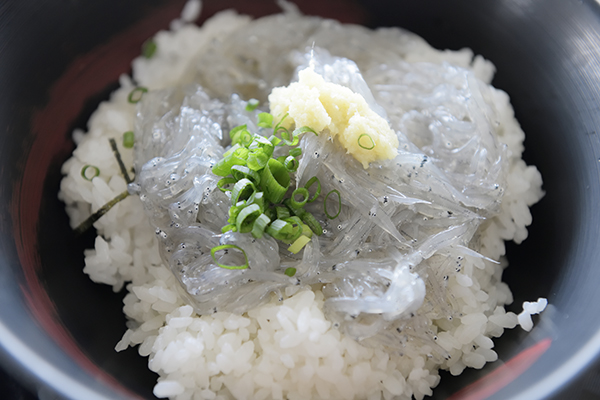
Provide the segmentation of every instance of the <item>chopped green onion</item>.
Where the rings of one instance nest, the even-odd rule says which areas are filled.
[[[292,193],[292,195],[290,201],[293,207],[298,208],[302,207],[306,204],[309,197],[309,193],[307,189],[303,187],[295,189]],[[297,200],[296,198],[297,196],[301,196],[301,200]]]
[[[229,135],[232,140],[236,135],[237,133],[247,129],[247,125],[245,124],[243,125],[237,126],[230,130]]]
[[[306,236],[302,235],[288,247],[288,251],[294,254],[296,254],[305,247],[311,240],[312,239]],[[292,275],[287,275],[290,276],[294,276]],[[294,272],[295,274],[295,270],[294,268]]]
[[[284,143],[289,146],[297,146],[300,140],[299,136],[294,133],[290,133],[286,128],[280,126],[279,130],[281,130],[281,136],[283,140]]]
[[[128,131],[124,133],[123,134],[122,143],[124,148],[132,148],[134,145],[134,139],[135,141],[134,132],[132,131]]]
[[[257,204],[253,204],[247,206],[240,211],[236,218],[236,225],[238,232],[243,233],[247,233],[251,231],[255,220],[262,214],[260,208]]]
[[[128,96],[128,102],[132,104],[135,104],[139,102],[142,98],[144,94],[144,93],[148,92],[148,89],[144,87],[137,87],[132,90]]]
[[[266,228],[271,221],[271,220],[268,216],[264,214],[260,214],[256,219],[252,228],[251,234],[257,239],[262,237]]]
[[[231,244],[227,244],[225,245],[216,246],[211,249],[211,256],[213,260],[219,267],[232,270],[238,270],[245,269],[249,268],[247,255],[246,255],[245,251],[238,246]],[[227,265],[219,263],[215,257],[215,253],[222,250],[227,250],[230,249],[235,249],[240,250],[243,255],[245,259],[245,263],[241,265]]]
[[[371,136],[368,134],[364,133],[359,136],[357,141],[359,146],[364,149],[367,150],[371,150],[375,147],[375,143]],[[361,139],[365,137],[369,139],[367,140],[371,143],[365,144],[364,143],[364,139],[362,144],[361,142]]]
[[[341,196],[340,192],[336,189],[329,191],[329,193],[325,196],[324,203],[324,211],[328,218],[333,219],[337,218],[339,215],[341,211]],[[332,194],[337,194],[338,198],[338,208],[337,213],[333,216],[328,212],[327,207],[327,201],[329,197]]]
[[[317,188],[315,194],[306,202],[310,203],[313,202],[317,199],[320,194],[321,190],[321,184],[319,178],[316,176],[314,176],[308,180],[304,187],[308,190],[315,183],[317,184]]]
[[[267,165],[269,158],[270,160],[270,155],[267,155],[262,149],[258,149],[251,152],[248,157],[247,162],[247,167],[254,171],[258,171],[263,169]]]
[[[264,112],[258,114],[258,121],[257,125],[260,127],[265,128],[271,128],[273,124],[273,117],[274,116],[269,113]]]
[[[231,191],[233,189],[229,188],[226,188],[227,185],[235,184],[238,180],[234,178],[221,178],[217,183],[217,188],[223,192]]]
[[[289,156],[284,159],[283,163],[286,169],[291,172],[295,172],[298,168],[299,164],[298,160],[292,156]]]
[[[236,205],[239,201],[246,200],[256,191],[255,185],[248,179],[245,178],[238,181],[234,186],[231,196],[232,204]]]
[[[288,190],[291,178],[287,170],[283,164],[274,159],[270,159],[268,162],[266,167],[262,170],[261,179],[261,187],[265,193],[266,198],[273,203],[280,203]]]
[[[289,244],[293,243],[302,233],[302,224],[301,220],[297,217],[291,217],[284,220],[277,219],[270,224],[266,229],[266,233],[267,233],[274,238],[283,242]]]
[[[313,215],[310,212],[306,212],[302,214],[301,219],[310,229],[310,230],[318,236],[320,236],[323,234],[323,230],[321,225],[320,224]]]
[[[248,198],[247,203],[248,205],[253,204],[257,204],[262,212],[264,212],[266,208],[267,205],[265,203],[264,193],[262,192],[255,192]]]
[[[253,98],[249,100],[248,101],[246,105],[245,110],[249,112],[253,111],[258,107],[260,103],[259,100]]]
[[[92,181],[93,179],[94,178],[100,175],[100,171],[98,167],[90,165],[86,165],[82,168],[81,173],[81,175],[84,179],[88,181]],[[89,170],[93,171],[92,175],[90,177],[87,171]]]
[[[276,207],[275,209],[277,216],[278,219],[282,219],[282,220],[290,217],[291,215],[289,209],[286,207]]]
[[[215,175],[226,177],[231,173],[231,168],[235,165],[245,165],[247,161],[245,160],[248,158],[249,152],[246,148],[239,148],[238,149],[224,158],[220,160],[213,166],[212,171]]]
[[[284,203],[292,213],[296,216],[300,218],[305,224],[309,226],[312,231],[319,236],[323,233],[322,227],[316,219],[311,213],[300,207],[296,207],[292,204],[292,200],[289,198],[284,200]]]
[[[312,238],[313,234],[313,232],[309,226],[305,224],[303,224],[302,227],[302,235],[306,236],[310,238]]]
[[[307,132],[311,132],[318,136],[318,133],[314,130],[311,128],[307,126],[303,126],[294,130],[293,133],[294,136],[298,136],[302,134]]]
[[[264,212],[267,217],[272,221],[278,218],[277,215],[277,214],[274,208],[267,208]]]
[[[236,151],[242,147],[239,143],[237,143],[233,145],[224,153],[223,154],[223,158],[227,157],[231,155]]]
[[[289,267],[285,270],[284,274],[290,277],[293,277],[296,273],[297,269],[293,267]]]
[[[240,201],[230,208],[228,212],[229,216],[228,222],[231,224],[235,224],[237,217],[241,211],[241,210],[245,208],[247,203],[246,201]]]
[[[248,146],[252,143],[252,135],[246,130],[245,130],[240,133],[240,142],[243,146],[247,147]]]
[[[236,180],[240,180],[246,178],[252,181],[253,183],[258,184],[260,183],[260,175],[255,171],[251,169],[246,166],[240,165],[233,165],[231,168],[231,174]]]
[[[302,149],[298,147],[294,148],[289,151],[289,155],[293,157],[297,157],[301,155],[302,153]]]
[[[288,117],[289,113],[286,113],[280,120],[277,124],[274,129],[274,134],[276,134],[278,130],[281,126],[284,120]],[[282,128],[285,129],[287,132],[287,129],[286,128]]]
[[[251,142],[253,137],[247,129],[247,125],[242,125],[232,129],[229,134],[233,145],[240,144],[244,146],[248,146]]]
[[[262,151],[270,157],[272,156],[274,149],[274,144],[268,139],[262,136],[255,134],[252,141],[247,148],[253,152],[260,150]]]
[[[273,145],[274,146],[278,146],[282,141],[281,139],[273,135],[271,135],[268,139]]]
[[[153,38],[152,38],[145,41],[142,46],[142,54],[145,58],[149,59],[153,57],[157,49],[157,45]]]
[[[229,224],[222,227],[221,232],[224,233],[228,232],[229,231],[237,231],[237,228],[235,224]]]

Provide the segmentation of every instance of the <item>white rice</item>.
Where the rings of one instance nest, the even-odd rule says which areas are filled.
[[[506,94],[498,92],[502,96],[501,123],[506,127],[501,138],[517,161],[511,162],[501,214],[490,220],[480,237],[481,253],[492,259],[502,259],[501,265],[474,256],[461,259],[456,274],[447,278],[452,306],[462,314],[460,321],[438,320],[433,324],[434,339],[450,356],[442,360],[431,357],[432,347],[417,341],[409,343],[402,353],[387,352],[381,348],[365,346],[343,335],[323,314],[324,295],[317,287],[312,290],[287,288],[283,302],[273,296],[270,302],[241,316],[222,312],[198,317],[187,303],[180,285],[159,256],[156,238],[138,198],[129,196],[93,225],[98,233],[94,248],[86,250],[84,271],[95,282],[111,285],[115,291],[127,288],[123,311],[128,318],[127,329],[116,350],[138,345],[139,354],[149,358],[149,368],[160,376],[153,392],[157,397],[176,399],[411,399],[430,395],[439,381],[439,368],[458,376],[466,367],[480,368],[498,358],[492,338],[519,324],[528,331],[532,326],[531,315],[542,311],[547,302],[527,303],[519,317],[503,307],[513,301],[510,289],[500,278],[506,265],[504,240],[512,240],[519,243],[527,237],[526,227],[532,222],[528,207],[542,198],[541,177],[536,168],[519,161],[524,136],[515,119]],[[123,75],[118,89],[107,102],[102,103],[90,119],[87,132],[75,131],[73,137],[77,145],[72,157],[63,166],[64,177],[59,196],[66,204],[73,227],[127,188],[108,143],[108,138],[120,138],[123,132],[134,129],[135,108],[126,98],[135,85],[130,77]],[[196,19],[201,8],[200,1],[191,1],[170,31],[159,32],[155,38],[158,49],[153,59],[139,58],[133,61],[133,81],[152,90],[191,81],[188,66],[212,40],[244,26],[250,19],[231,12],[220,13],[200,28],[186,23]],[[405,61],[449,62],[471,70],[486,83],[491,80],[495,67],[466,49],[456,52],[435,50],[419,39],[407,35],[412,50],[404,56]],[[81,168],[88,164],[100,167],[100,175],[90,182],[81,177]],[[125,165],[133,165],[133,151],[120,147]]]

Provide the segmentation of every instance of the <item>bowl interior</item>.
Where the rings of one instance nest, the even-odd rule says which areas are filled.
[[[0,122],[4,129],[0,139],[0,201],[10,206],[0,210],[0,291],[5,307],[0,311],[1,337],[5,361],[26,379],[42,380],[69,398],[79,397],[70,387],[60,387],[45,370],[33,366],[37,356],[51,364],[60,376],[69,376],[96,395],[108,398],[153,397],[151,390],[157,376],[147,369],[147,362],[134,348],[118,354],[112,350],[126,328],[121,310],[124,293],[115,293],[107,286],[93,284],[83,273],[83,249],[93,247],[93,233],[75,239],[62,204],[57,198],[61,176],[60,167],[74,147],[70,139],[73,128],[83,128],[94,107],[114,89],[120,73],[128,72],[131,59],[137,55],[142,42],[177,16],[184,2],[151,1],[63,3],[26,1],[13,6],[15,18],[0,29],[5,47],[0,50],[3,62],[0,66]],[[433,398],[443,399],[468,386],[471,393],[489,394],[499,399],[521,394],[530,400],[554,392],[586,365],[600,350],[600,310],[589,306],[600,302],[597,238],[600,233],[600,217],[595,208],[599,198],[600,115],[596,112],[600,99],[600,11],[595,1],[570,2],[550,0],[543,3],[519,0],[476,2],[464,0],[383,1],[339,1],[328,3],[312,1],[300,2],[301,11],[373,26],[401,26],[420,35],[437,48],[470,48],[494,62],[498,71],[493,85],[507,91],[526,135],[525,162],[536,165],[543,175],[546,197],[532,209],[534,222],[528,239],[520,246],[508,245],[509,267],[503,276],[513,291],[515,302],[509,309],[518,313],[522,302],[548,297],[551,307],[539,318],[537,327],[529,335],[518,328],[507,333],[495,343],[501,361],[451,379],[446,373]],[[240,11],[257,16],[278,11],[273,2],[206,1],[202,20],[219,9],[237,6]],[[507,383],[469,386],[502,365],[521,374]],[[15,349],[30,350],[26,357]],[[521,353],[535,345],[538,351]],[[518,354],[517,363],[507,362]]]

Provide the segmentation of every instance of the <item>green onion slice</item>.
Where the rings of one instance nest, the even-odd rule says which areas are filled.
[[[294,133],[290,133],[286,128],[280,126],[279,130],[281,130],[281,136],[283,140],[284,143],[289,146],[297,146],[300,140],[299,136]]]
[[[212,171],[215,175],[221,176],[225,177],[231,174],[231,168],[235,165],[246,165],[249,152],[246,148],[238,148],[237,150],[220,160],[213,166]]]
[[[275,209],[277,216],[278,219],[285,219],[291,217],[291,215],[289,209],[286,207],[276,207]]]
[[[302,134],[307,132],[311,132],[318,136],[318,133],[313,129],[307,126],[303,126],[294,130],[293,133],[294,136],[298,136]]]
[[[90,165],[86,165],[82,168],[81,173],[81,175],[84,179],[88,181],[92,181],[93,179],[94,178],[100,175],[100,171],[98,167]],[[91,175],[87,172],[88,170],[93,171]]]
[[[284,274],[290,277],[293,277],[296,273],[297,269],[293,267],[289,267],[285,270]],[[300,240],[299,238],[298,240]]]
[[[271,220],[268,216],[263,213],[258,216],[254,222],[251,232],[252,236],[258,239],[262,237],[266,228],[271,221]]]
[[[298,208],[300,208],[304,206],[307,202],[309,198],[309,193],[307,189],[302,187],[295,189],[292,193],[292,195],[290,201],[293,207]],[[301,196],[301,200],[297,200],[297,196]]]
[[[232,190],[232,195],[231,199],[233,205],[236,205],[239,201],[246,200],[256,191],[256,186],[248,179],[244,178],[239,180],[234,186]]]
[[[132,104],[135,104],[139,102],[142,98],[144,93],[148,92],[148,89],[144,87],[136,87],[129,93],[128,98],[128,102]]]
[[[313,232],[309,226],[305,224],[303,224],[302,227],[302,235],[306,236],[310,238],[312,238],[313,234]]]
[[[267,199],[275,204],[280,203],[288,190],[291,178],[287,170],[283,164],[274,159],[269,159],[266,167],[262,170],[261,179],[261,187],[264,192]]]
[[[364,149],[367,150],[371,150],[375,147],[375,143],[371,136],[368,134],[364,133],[359,136],[357,141],[359,146]],[[362,139],[365,138],[367,139]]]
[[[315,217],[309,212],[304,212],[300,218],[310,229],[311,231],[312,232],[318,236],[320,236],[324,233],[322,227]]]
[[[263,112],[258,114],[258,121],[257,125],[260,127],[265,128],[271,128],[273,125],[273,115],[269,113]]]
[[[298,147],[294,148],[289,151],[289,155],[293,157],[297,157],[301,155],[302,155],[302,149]]]
[[[283,163],[286,169],[291,172],[295,172],[298,168],[299,167],[299,163],[297,159],[292,156],[289,156],[284,159]]]
[[[329,193],[325,196],[324,203],[324,211],[328,218],[333,219],[337,218],[339,215],[341,211],[341,196],[340,192],[336,189],[329,191]],[[338,209],[336,214],[332,216],[328,211],[327,208],[327,201],[330,195],[332,195],[333,194],[337,194],[338,200]]]
[[[270,207],[272,208],[266,208],[264,212],[267,217],[272,221],[278,218],[277,214],[274,208]]]
[[[126,148],[132,148],[134,145],[134,139],[135,141],[134,132],[132,131],[128,131],[123,133],[122,142],[123,147]]]
[[[240,144],[246,148],[252,141],[253,137],[247,129],[247,125],[242,125],[237,127],[236,127],[230,131],[230,137],[232,141],[232,145]]]
[[[273,135],[271,135],[268,139],[273,145],[274,146],[279,146],[282,141],[281,139]]]
[[[259,105],[260,104],[259,100],[253,98],[249,100],[248,101],[246,105],[245,110],[250,112],[255,110]]]
[[[248,147],[249,150],[254,152],[260,150],[262,151],[270,157],[272,156],[274,149],[274,144],[268,139],[262,136],[255,134],[252,141]]]
[[[229,216],[228,222],[231,224],[235,224],[237,217],[243,208],[245,208],[247,203],[246,201],[242,201],[237,203],[235,203],[237,204],[231,207],[230,208],[228,212]]]
[[[308,180],[304,187],[308,190],[309,190],[312,185],[316,183],[317,184],[317,188],[314,194],[307,202],[309,203],[313,202],[317,199],[321,192],[321,184],[319,178],[316,176],[314,176]]]
[[[237,231],[237,228],[235,224],[229,224],[222,227],[221,232],[224,233],[228,232],[229,231]]]
[[[238,181],[244,178],[251,180],[254,184],[259,184],[260,180],[260,175],[255,171],[243,165],[233,165],[231,168],[231,175]]]
[[[238,270],[245,269],[249,268],[247,255],[246,255],[245,251],[238,246],[231,244],[222,245],[216,246],[211,249],[211,256],[213,260],[219,267],[232,270]],[[218,262],[215,256],[216,253],[223,250],[227,251],[229,249],[234,249],[238,250],[244,255],[245,263],[241,265],[228,265],[222,264]]]
[[[262,212],[264,212],[266,208],[267,205],[265,203],[264,193],[262,192],[255,192],[247,199],[247,204],[257,204]]]
[[[289,244],[293,243],[302,233],[302,221],[297,217],[290,217],[283,220],[279,219],[274,220],[266,229],[266,233],[267,233],[274,238],[283,242]]]
[[[224,178],[220,179],[217,183],[217,188],[223,192],[231,191],[232,189],[233,188],[229,187],[226,186],[234,184],[238,181],[237,179],[228,177],[229,178]]]
[[[157,49],[157,45],[153,38],[152,38],[145,41],[142,46],[142,50],[141,52],[143,57],[149,59],[153,57]]]
[[[296,254],[305,247],[311,240],[312,239],[306,236],[302,235],[297,239],[289,246],[288,251],[294,254]],[[291,275],[287,275],[289,276],[293,276],[293,274]],[[295,273],[295,268],[293,272]],[[287,269],[286,271],[286,276],[287,274]]]
[[[247,162],[247,167],[254,171],[258,171],[264,168],[267,164],[271,156],[266,153],[262,149],[258,149],[251,152],[248,157]]]
[[[262,214],[260,208],[257,204],[253,204],[245,207],[240,211],[236,218],[236,225],[238,232],[243,233],[247,233],[252,231],[253,225],[258,216]]]

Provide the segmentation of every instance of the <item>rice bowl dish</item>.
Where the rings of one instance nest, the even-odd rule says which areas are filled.
[[[435,50],[413,34],[397,29],[372,30],[301,15],[287,4],[285,13],[255,21],[231,12],[223,12],[199,27],[184,23],[189,17],[155,37],[156,53],[133,61],[133,77],[122,76],[119,89],[91,116],[87,132],[75,131],[76,151],[64,166],[60,197],[66,204],[73,228],[123,192],[129,194],[94,224],[98,234],[94,249],[87,250],[85,271],[93,281],[128,290],[123,310],[130,322],[117,350],[138,345],[139,354],[149,357],[149,368],[159,375],[154,395],[176,399],[267,398],[424,398],[439,381],[439,368],[458,376],[466,367],[478,368],[497,359],[492,339],[518,324],[531,330],[531,315],[543,310],[544,300],[530,306],[519,316],[503,309],[513,298],[501,275],[506,265],[504,240],[524,241],[531,218],[528,208],[542,197],[540,173],[521,159],[524,138],[505,93],[489,86],[495,69],[489,62],[465,49],[457,52]],[[193,242],[197,237],[176,237],[186,227],[202,227],[214,231],[227,223],[222,217],[213,221],[215,197],[226,203],[214,177],[196,185],[194,178],[210,176],[210,169],[229,148],[228,131],[239,125],[253,126],[260,112],[266,112],[273,88],[289,88],[306,68],[366,98],[372,110],[386,120],[398,137],[398,154],[388,159],[360,163],[327,134],[305,135],[298,142],[303,154],[295,178],[301,187],[313,176],[318,176],[326,194],[336,189],[340,194],[340,215],[332,220],[311,210],[326,232],[312,239],[298,255],[289,255],[281,245],[260,264],[281,257],[260,275],[241,279],[236,290],[218,280],[194,279],[193,273],[212,262],[186,261],[187,268],[176,268],[175,247]],[[425,290],[420,300],[384,311],[380,302],[395,270]],[[135,179],[129,186],[108,141],[131,131],[135,133],[134,150],[120,144],[119,152],[128,172],[135,166]],[[173,174],[171,157],[187,160],[200,157],[196,171],[166,183]],[[237,244],[255,239],[217,231],[211,245],[198,240],[198,246],[216,246],[231,235]],[[177,217],[182,225],[175,228],[169,210],[184,198],[196,198]],[[356,268],[367,263],[380,273],[372,280]],[[139,87],[146,89],[139,103],[133,105],[129,95]],[[248,257],[249,270],[257,271],[252,262],[267,250],[260,248]],[[249,99],[259,99],[258,109],[247,111]],[[241,274],[213,267],[214,273]],[[153,193],[149,181],[163,184]],[[296,269],[292,278],[284,273],[287,267]],[[317,152],[320,162],[306,160]],[[260,134],[259,126],[248,130]],[[307,167],[314,170],[302,178]],[[366,291],[371,302],[361,298]]]

